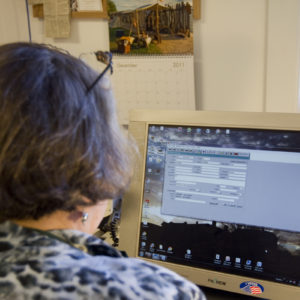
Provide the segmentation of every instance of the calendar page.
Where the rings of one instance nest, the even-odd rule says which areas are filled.
[[[129,111],[133,109],[195,109],[194,69],[193,60],[193,55],[167,55],[135,56],[131,55],[127,56],[118,55],[114,55],[113,59],[114,65],[114,72],[111,78],[113,89],[117,104],[119,118],[120,124],[128,124]]]

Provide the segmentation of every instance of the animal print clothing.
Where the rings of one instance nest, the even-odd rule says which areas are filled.
[[[44,232],[22,227],[10,222],[0,224],[0,300],[11,299],[53,300],[102,299],[135,299],[164,300],[168,299],[177,300],[188,300],[192,299],[205,300],[205,297],[195,285],[169,270],[142,260],[122,257],[121,253],[96,237],[74,230],[53,230]]]

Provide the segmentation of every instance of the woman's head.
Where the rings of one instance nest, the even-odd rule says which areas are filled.
[[[117,197],[122,193],[128,182],[129,164],[127,139],[125,140],[117,124],[114,100],[110,89],[105,88],[104,78],[87,93],[89,87],[94,81],[98,74],[81,61],[59,50],[43,45],[28,43],[14,43],[0,46],[0,219],[37,219],[58,210],[72,211],[79,205],[87,205],[82,196],[91,200],[90,204],[94,204],[101,200]]]

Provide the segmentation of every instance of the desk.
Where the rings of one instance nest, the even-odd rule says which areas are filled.
[[[200,287],[202,291],[203,291],[207,298],[207,300],[253,300],[257,299],[257,298],[240,294],[227,292],[210,288],[204,287]]]

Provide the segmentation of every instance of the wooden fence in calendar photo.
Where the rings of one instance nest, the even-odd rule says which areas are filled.
[[[123,54],[193,54],[193,48],[192,3],[184,2],[173,4],[172,1],[163,1],[163,4],[159,1],[155,4],[134,7],[135,0],[129,0],[126,7],[132,2],[131,10],[118,10],[116,5],[116,10],[109,10],[110,22],[109,21],[110,37],[110,51]]]

